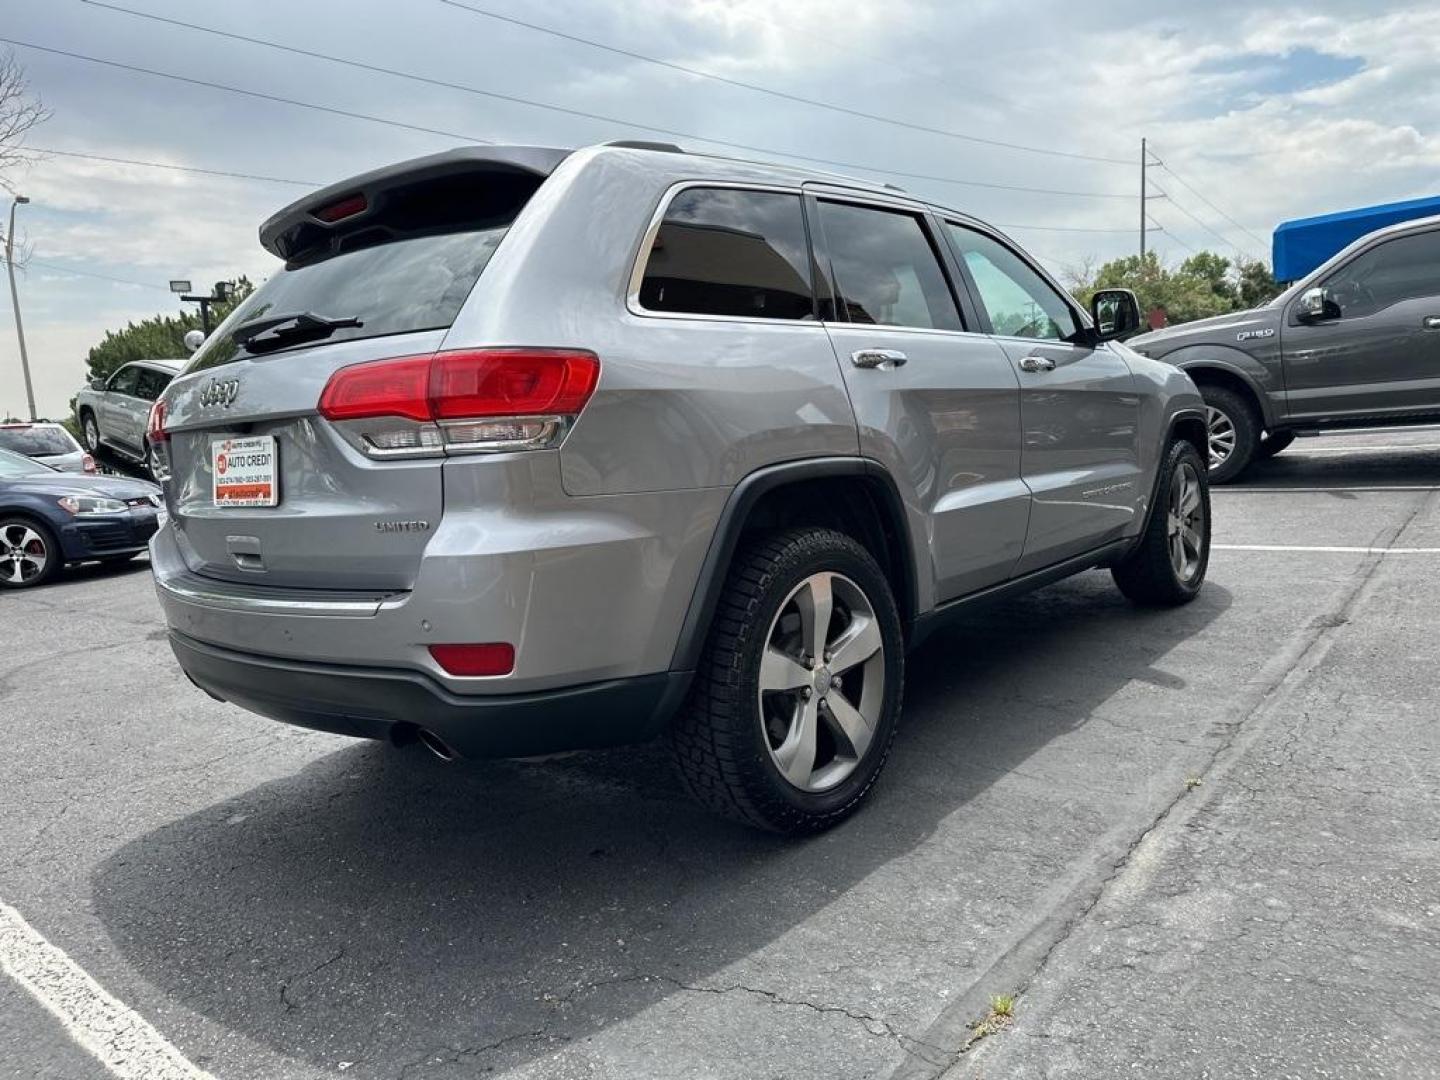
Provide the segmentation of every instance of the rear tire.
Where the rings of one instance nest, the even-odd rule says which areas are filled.
[[[1237,477],[1255,458],[1260,442],[1260,420],[1251,402],[1242,394],[1226,387],[1214,385],[1202,385],[1200,389],[1207,408],[1207,430],[1209,450],[1209,479],[1211,484],[1223,484]]]
[[[1263,459],[1269,459],[1280,453],[1295,441],[1296,435],[1292,432],[1279,432],[1272,434],[1266,434],[1260,441],[1258,449],[1258,458]]]
[[[1111,570],[1114,581],[1127,598],[1140,606],[1175,606],[1190,602],[1198,595],[1207,571],[1211,532],[1210,500],[1207,471],[1198,451],[1189,443],[1178,439],[1168,448],[1158,489],[1146,528],[1135,549]]]
[[[891,749],[900,709],[904,662],[901,623],[887,579],[867,550],[849,536],[831,529],[808,528],[762,534],[739,551],[730,568],[690,697],[671,725],[670,742],[681,779],[693,798],[717,813],[755,827],[788,834],[813,833],[831,827],[855,811],[871,789]]]
[[[63,553],[52,530],[39,520],[12,516],[0,516],[0,588],[18,589],[39,586],[53,579],[64,563]]]

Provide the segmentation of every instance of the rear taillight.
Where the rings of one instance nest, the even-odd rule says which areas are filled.
[[[370,456],[408,456],[443,453],[500,452],[558,446],[598,384],[600,362],[594,353],[584,350],[508,347],[457,351],[368,362],[337,370],[330,378],[319,400],[319,414],[336,423]]]
[[[153,404],[149,412],[146,431],[146,439],[152,446],[167,441],[169,437],[165,427],[166,407],[163,399],[158,399]]]
[[[97,473],[97,466],[94,457],[88,453],[84,453],[82,457],[82,469],[85,474],[93,474]]]

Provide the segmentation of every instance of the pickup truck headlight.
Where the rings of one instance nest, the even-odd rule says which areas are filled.
[[[102,497],[86,496],[66,496],[58,499],[58,504],[69,513],[76,516],[100,515],[125,512],[127,508],[126,504],[119,500]]]

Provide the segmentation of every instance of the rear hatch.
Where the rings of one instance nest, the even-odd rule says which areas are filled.
[[[410,588],[443,506],[442,457],[369,457],[342,426],[322,418],[317,407],[328,380],[339,369],[380,359],[434,353],[517,215],[564,155],[564,151],[496,147],[454,151],[384,169],[322,190],[274,215],[261,229],[262,244],[287,262],[216,330],[164,396],[159,462],[170,473],[166,489],[178,545],[191,571],[214,578],[287,587],[400,590]]]

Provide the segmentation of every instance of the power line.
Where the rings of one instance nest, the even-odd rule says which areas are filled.
[[[1131,233],[1135,230],[1129,228],[1107,228],[1073,227],[1050,225],[997,224],[997,228],[1062,232],[1119,234],[1124,233]]]
[[[6,37],[0,37],[0,42],[109,67],[238,94],[250,97],[294,106],[354,119],[365,120],[389,126],[478,143],[492,142],[475,136],[410,124],[399,121],[298,100],[123,63]]]
[[[146,282],[88,271],[78,270],[39,260],[29,259],[23,265],[17,262],[16,266],[23,270],[32,267],[37,267],[68,275],[94,278],[120,284],[136,286],[169,292],[168,286],[161,286],[152,282]]]
[[[1065,190],[980,181],[951,176],[905,171],[846,160],[808,155],[766,146],[721,139],[693,132],[647,124],[441,79],[228,31],[204,25],[134,10],[96,0],[81,0],[91,6],[219,37],[383,75],[599,122],[756,153],[865,172],[874,172],[903,178],[991,189],[1057,196],[1131,200],[1131,194]],[[305,104],[211,83],[201,84],[295,104]],[[129,66],[51,49],[64,55],[120,67]],[[197,81],[144,69],[128,68],[184,81]],[[366,118],[363,114],[343,113],[348,116]]]
[[[1167,200],[1170,206],[1177,210],[1218,240],[1223,244],[1230,247],[1238,254],[1251,259],[1256,259],[1253,254],[1246,251],[1218,232],[1189,210],[1182,204],[1176,201],[1173,196],[1167,196]]]
[[[183,172],[315,188],[323,186],[316,182],[244,173],[101,155],[70,150],[34,147],[17,147],[17,151],[48,155],[53,155]]]
[[[1177,182],[1189,191],[1204,204],[1257,243],[1266,246],[1266,242],[1235,219],[1207,198],[1196,188],[1176,172],[1162,160],[1157,158],[1156,164],[1163,169]]]
[[[473,14],[500,21],[676,71],[774,97],[855,117],[964,141],[1016,151],[1108,164],[1131,165],[1131,160],[1049,149],[982,137],[949,129],[928,126],[889,116],[871,113],[743,81],[554,29],[517,18],[452,0],[439,0],[444,4]],[[98,0],[83,0],[94,4]]]

